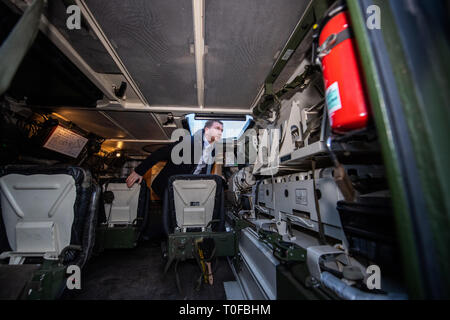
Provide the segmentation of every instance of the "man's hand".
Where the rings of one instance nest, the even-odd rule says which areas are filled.
[[[128,177],[126,180],[127,187],[130,188],[131,188],[136,181],[138,181],[139,185],[142,181],[143,177],[135,172],[133,171]]]

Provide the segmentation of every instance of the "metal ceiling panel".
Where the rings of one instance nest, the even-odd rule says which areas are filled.
[[[85,0],[87,5],[118,54],[150,105],[197,105],[195,62],[195,57],[190,51],[190,46],[194,42],[192,0],[134,0],[130,1],[116,0]]]
[[[152,140],[167,140],[166,136],[158,124],[154,119],[150,113],[144,112],[134,112],[108,111],[103,112],[108,116],[121,127],[132,135],[135,139]]]
[[[206,55],[205,76],[206,89],[205,96],[205,107],[249,108],[255,98],[274,62],[276,54],[280,52],[306,9],[310,1],[290,0],[207,0],[205,14],[206,19],[205,23],[206,35],[205,44],[209,47]]]
[[[133,139],[126,132],[118,127],[100,113],[96,111],[82,110],[78,109],[62,108],[60,109],[55,109],[55,112],[65,118],[71,121],[77,125],[84,130],[94,133],[104,138],[115,139]]]
[[[45,11],[45,15],[49,21],[53,24],[64,37],[88,64],[95,71],[99,73],[118,74],[120,71],[115,63],[95,34],[84,21],[84,19],[81,19],[81,29],[77,29],[69,30],[66,25],[66,21],[69,16],[66,12],[66,6],[62,0],[55,1],[49,1]]]

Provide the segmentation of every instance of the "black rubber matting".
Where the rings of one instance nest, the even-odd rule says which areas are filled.
[[[39,267],[39,265],[24,264],[22,265],[0,265],[0,300],[15,300],[20,298],[23,293],[24,288],[27,283],[32,279],[33,274]]]
[[[201,270],[195,260],[180,262],[178,268],[183,294],[179,293],[176,284],[175,272],[173,263],[165,278],[163,274],[165,263],[161,255],[161,247],[159,242],[146,242],[141,244],[136,249],[106,251],[92,258],[82,271],[81,290],[65,291],[61,299],[90,300],[200,300],[225,300],[226,298],[223,282],[235,280],[226,258],[219,258],[216,265],[212,264],[215,270],[213,286],[203,283],[199,291],[194,290]]]

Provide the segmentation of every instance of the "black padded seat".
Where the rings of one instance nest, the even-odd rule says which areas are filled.
[[[76,265],[83,267],[91,255],[95,240],[95,230],[97,222],[97,214],[100,189],[93,180],[89,171],[82,168],[70,166],[59,166],[49,167],[22,165],[16,165],[0,168],[0,194],[1,200],[0,219],[0,253],[11,251],[20,256],[22,254],[26,257],[31,253],[38,257],[50,253],[54,256],[59,255],[65,265]],[[80,250],[71,248],[77,245]]]
[[[225,232],[224,188],[224,183],[223,178],[217,175],[175,175],[169,178],[168,190],[166,190],[163,202],[163,225],[166,235],[179,231],[187,232],[192,231],[202,231],[208,226],[214,232]],[[212,221],[217,221],[210,226],[208,225]]]

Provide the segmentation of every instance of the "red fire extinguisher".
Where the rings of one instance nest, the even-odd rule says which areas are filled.
[[[367,100],[362,80],[355,43],[352,35],[348,13],[344,6],[330,11],[320,26],[315,26],[316,32],[315,37],[316,47],[314,55],[317,62],[321,64],[326,92],[326,100],[328,111],[329,119],[333,132],[338,134],[360,129],[367,127],[369,119],[369,112]]]

